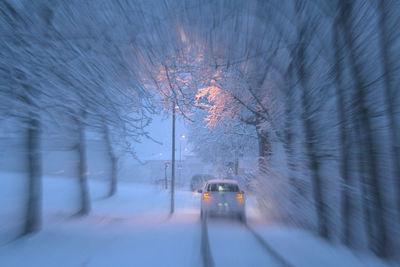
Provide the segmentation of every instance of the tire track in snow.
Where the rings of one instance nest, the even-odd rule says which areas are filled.
[[[203,264],[204,267],[213,267],[215,266],[213,258],[211,253],[209,241],[208,232],[207,220],[206,218],[202,218],[201,221],[201,252]]]
[[[207,218],[203,218],[201,221],[201,252],[203,264],[204,267],[214,267],[215,265],[212,255],[210,247],[210,242],[209,238]],[[286,267],[293,267],[293,265],[286,260],[270,245],[253,229],[246,223],[242,226],[248,230],[262,248],[268,255],[272,256],[275,261],[281,266]]]
[[[270,245],[253,229],[247,224],[245,224],[246,229],[249,231],[262,247],[265,251],[266,251],[282,266],[287,267],[292,267],[294,266],[287,261]]]

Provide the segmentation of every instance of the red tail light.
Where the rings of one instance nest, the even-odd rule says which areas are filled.
[[[206,200],[210,199],[211,197],[209,193],[204,193],[203,195],[203,199]]]
[[[238,193],[236,197],[239,203],[242,204],[244,203],[244,199],[243,194],[239,193],[239,195]]]

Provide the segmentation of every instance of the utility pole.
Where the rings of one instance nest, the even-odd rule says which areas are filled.
[[[175,102],[173,102],[172,119],[172,153],[171,180],[171,201],[170,214],[171,216],[174,212],[174,199],[175,179],[175,111]]]

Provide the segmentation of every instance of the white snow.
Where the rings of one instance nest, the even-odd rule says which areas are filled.
[[[40,233],[19,239],[15,238],[22,225],[25,182],[24,175],[13,173],[0,173],[0,267],[38,266],[43,267],[67,267],[148,266],[202,266],[201,249],[201,229],[199,217],[199,194],[179,189],[176,195],[176,212],[172,218],[168,218],[170,198],[168,192],[156,185],[151,184],[120,182],[117,196],[108,199],[104,198],[107,191],[107,183],[103,181],[90,181],[90,191],[92,202],[92,211],[89,216],[81,218],[72,216],[77,210],[77,200],[78,184],[75,178],[45,177],[43,195],[43,229]],[[269,225],[268,220],[262,219],[257,211],[256,202],[251,198],[247,200],[249,223],[283,257],[295,266],[386,266],[383,262],[370,255],[355,254],[344,247],[332,245],[306,231]],[[245,227],[237,222],[221,219],[212,219],[209,223],[209,236],[211,252],[217,266],[277,266],[275,259],[263,249]]]
[[[245,227],[238,222],[234,222],[216,219],[218,220],[211,220],[208,226],[211,251],[216,266],[279,266],[271,255],[267,254]]]
[[[377,267],[382,266],[386,266],[390,265],[369,254],[352,251],[341,245],[335,245],[327,242],[307,231],[293,228],[278,226],[269,226],[261,225],[257,224],[252,226],[268,243],[276,251],[287,261],[295,266],[318,266],[331,267],[340,266],[345,267],[349,266],[354,267],[358,266],[363,267],[372,266]]]

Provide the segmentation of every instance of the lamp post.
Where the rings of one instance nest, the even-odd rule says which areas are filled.
[[[176,107],[175,102],[173,102],[172,115],[172,157],[171,176],[171,199],[170,214],[171,216],[174,212],[174,198],[175,180],[175,122],[176,112],[175,110],[177,106]]]

